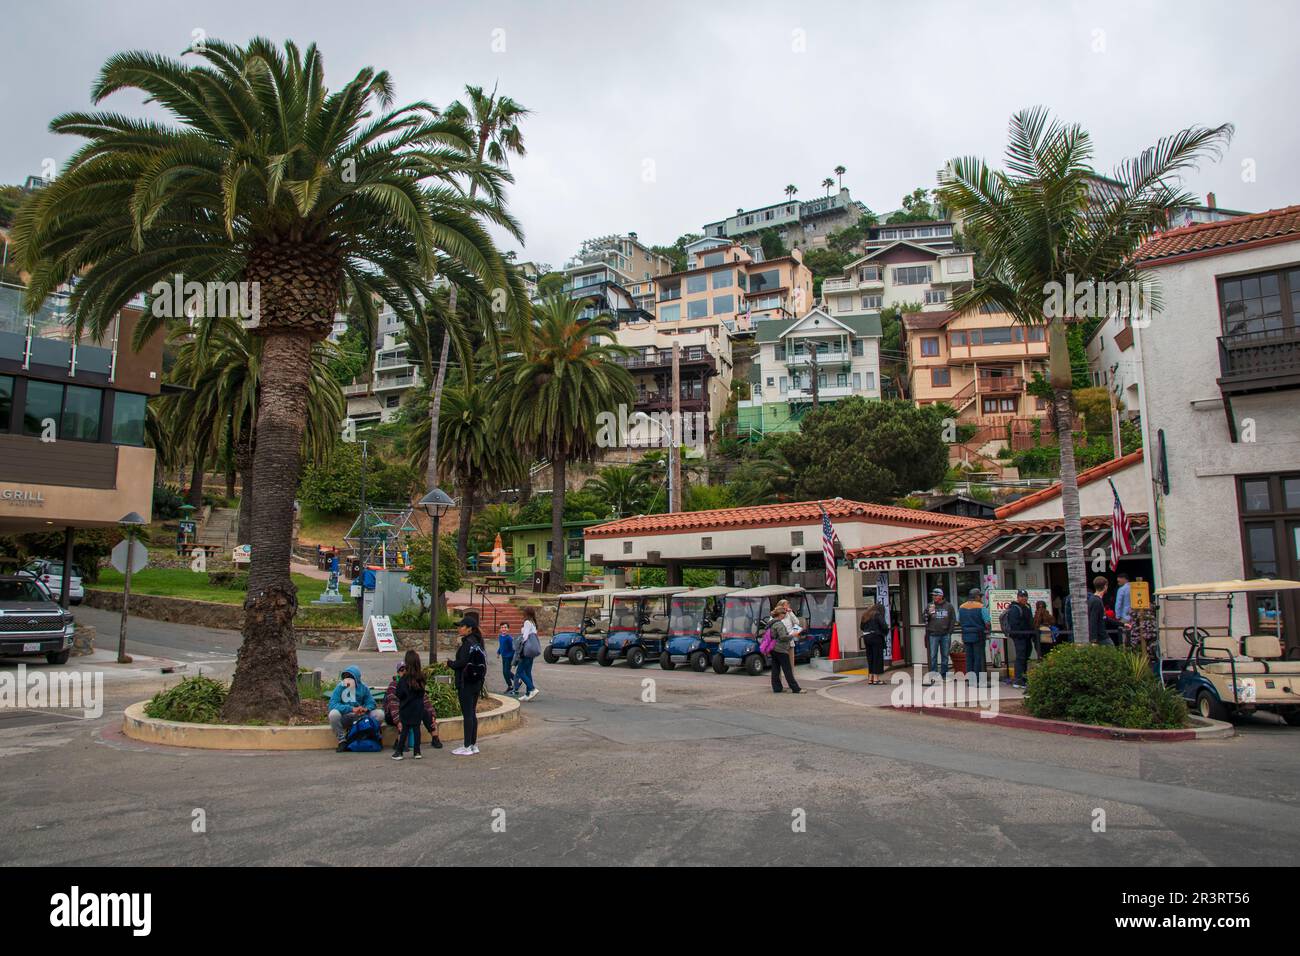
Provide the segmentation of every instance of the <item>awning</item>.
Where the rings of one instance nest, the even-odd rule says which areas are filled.
[[[1066,536],[1063,530],[1049,529],[1024,532],[1014,532],[1002,535],[977,552],[978,560],[985,562],[997,560],[1048,559],[1063,558],[1066,545]],[[1109,550],[1111,531],[1108,527],[1101,528],[1093,527],[1083,529],[1084,552],[1089,553],[1097,549]],[[1150,536],[1149,528],[1144,525],[1133,529],[1130,556],[1146,555]]]

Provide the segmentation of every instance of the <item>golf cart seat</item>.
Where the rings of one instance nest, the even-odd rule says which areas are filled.
[[[1207,673],[1227,675],[1258,674],[1266,673],[1265,663],[1241,654],[1238,638],[1227,635],[1205,636],[1198,650],[1198,657],[1205,662],[1200,667]]]
[[[643,625],[643,632],[654,633],[658,634],[663,633],[667,633],[669,626],[669,618],[667,614],[653,614],[648,616],[647,622]]]
[[[1281,660],[1282,651],[1280,639],[1272,635],[1251,635],[1244,639],[1245,647],[1248,655],[1264,665],[1266,673],[1281,674],[1300,674],[1300,661],[1289,661]]]

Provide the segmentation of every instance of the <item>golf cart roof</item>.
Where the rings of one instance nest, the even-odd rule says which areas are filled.
[[[656,586],[641,588],[616,590],[611,592],[616,598],[646,598],[666,596],[680,593],[689,589],[683,586]]]
[[[738,589],[733,586],[727,586],[713,586],[688,590],[689,591],[680,592],[675,596],[687,598],[699,598],[703,599],[713,597],[722,596],[736,592]]]
[[[603,588],[605,589],[594,589],[582,590],[553,595],[551,596],[558,601],[571,601],[584,600],[592,597],[603,599],[611,594],[619,593],[617,589]]]
[[[795,585],[765,585],[731,592],[731,596],[754,597],[776,597],[804,593],[804,587]]]
[[[1157,596],[1171,597],[1237,593],[1238,592],[1256,593],[1300,589],[1300,582],[1282,579],[1261,579],[1240,580],[1242,579],[1169,586],[1161,588],[1156,591]]]

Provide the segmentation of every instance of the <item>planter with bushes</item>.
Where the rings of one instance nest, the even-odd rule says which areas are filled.
[[[1176,691],[1165,686],[1154,672],[1144,652],[1108,646],[1067,643],[1057,648],[1029,672],[1024,702],[1027,712],[1037,718],[1128,729],[1176,729],[1188,726],[1187,706]]]

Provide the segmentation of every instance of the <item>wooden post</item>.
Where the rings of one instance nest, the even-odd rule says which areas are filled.
[[[127,625],[130,590],[135,543],[134,530],[128,530],[123,594],[117,662],[123,664],[131,662],[131,658],[126,654]],[[65,574],[69,572],[65,567]]]

